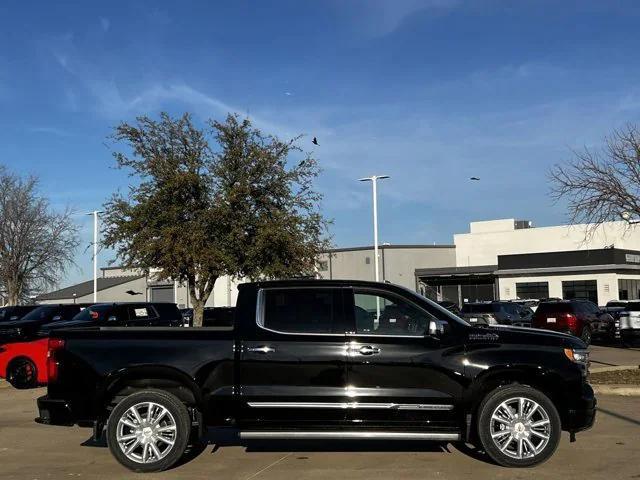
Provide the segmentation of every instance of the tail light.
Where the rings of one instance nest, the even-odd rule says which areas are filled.
[[[56,352],[64,348],[65,341],[60,339],[50,338],[48,342],[47,363],[47,367],[48,381],[51,382],[58,380],[59,368],[59,363],[56,357]]]
[[[577,332],[578,330],[578,319],[575,314],[567,313],[564,317],[565,319],[567,328],[573,332]]]

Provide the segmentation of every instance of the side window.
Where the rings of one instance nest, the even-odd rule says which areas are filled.
[[[134,321],[138,321],[145,320],[149,319],[152,315],[148,307],[144,306],[130,306],[129,309],[129,318]]]
[[[399,335],[422,336],[426,334],[430,320],[438,320],[428,313],[399,297],[382,292],[354,291],[354,311],[357,333],[361,334],[382,335]]]
[[[264,328],[287,333],[314,333],[319,334],[344,333],[341,310],[342,310],[342,295],[340,289],[322,288],[292,288],[290,289],[267,289],[262,291],[262,315],[259,321]]]

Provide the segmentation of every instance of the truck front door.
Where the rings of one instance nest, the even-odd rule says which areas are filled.
[[[430,429],[452,429],[459,424],[460,414],[457,407],[462,393],[462,365],[458,365],[460,355],[448,355],[457,347],[447,344],[447,335],[428,335],[429,322],[433,321],[446,329],[446,319],[439,318],[404,296],[381,289],[369,288],[355,288],[346,299],[347,311],[353,311],[353,332],[348,335],[348,380],[352,405],[348,412],[348,420],[355,425],[383,426],[387,428],[409,426]]]
[[[346,343],[343,287],[311,287],[265,288],[258,291],[255,325],[247,329],[244,338],[240,340],[239,383],[239,418],[242,424],[267,428],[271,425],[282,428],[288,425],[328,426],[342,424],[345,420],[345,405],[348,401],[346,374]]]

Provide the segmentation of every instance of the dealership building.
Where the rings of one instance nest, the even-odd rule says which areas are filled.
[[[640,299],[640,232],[624,222],[608,222],[595,228],[589,225],[534,227],[530,221],[510,219],[470,222],[469,232],[453,235],[453,244],[437,245],[381,245],[378,253],[380,280],[399,284],[437,300],[446,300],[461,304],[472,301],[497,299],[588,298],[601,305],[615,299]],[[102,268],[98,284],[98,301],[172,301],[183,307],[191,307],[187,287],[170,281],[159,281],[151,274],[114,267]],[[372,246],[337,248],[321,254],[316,274],[317,278],[374,280],[375,276],[374,250]],[[88,281],[37,297],[40,303],[91,302],[93,297],[93,281]],[[226,306],[235,305],[239,280],[221,276],[206,306]]]

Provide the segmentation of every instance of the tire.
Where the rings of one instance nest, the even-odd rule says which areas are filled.
[[[38,385],[37,374],[38,376],[37,368],[34,362],[27,358],[19,358],[12,360],[7,368],[6,377],[7,381],[16,389],[28,389],[37,387]]]
[[[477,429],[480,441],[489,457],[498,464],[507,467],[530,467],[543,463],[553,455],[561,439],[561,422],[556,408],[546,395],[532,387],[521,385],[513,385],[496,389],[485,397],[479,408]],[[521,421],[521,409],[524,410],[525,420]]]
[[[156,472],[168,469],[181,459],[188,444],[191,428],[191,420],[186,406],[175,396],[162,390],[145,390],[129,395],[117,404],[110,414],[107,424],[107,443],[112,454],[120,464],[131,470],[138,472]],[[149,422],[149,406],[151,406],[151,422]]]
[[[583,342],[588,346],[591,344],[592,338],[592,333],[590,328],[585,326],[583,329],[580,337]]]

